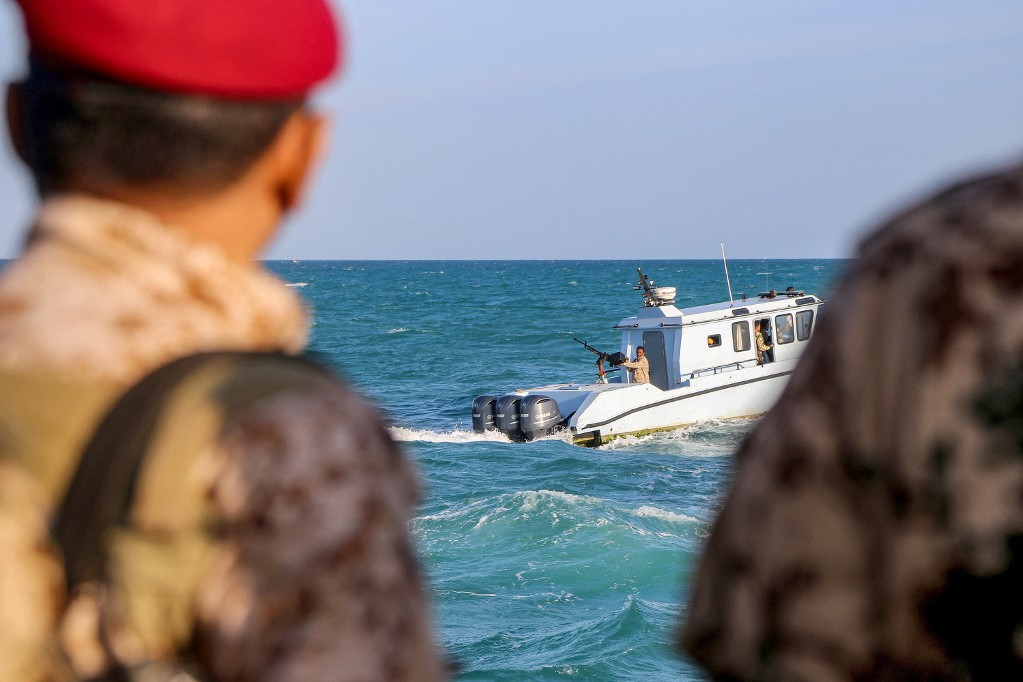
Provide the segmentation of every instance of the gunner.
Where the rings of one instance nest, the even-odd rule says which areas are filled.
[[[645,348],[639,345],[636,350],[637,356],[636,360],[632,362],[625,362],[621,365],[633,371],[633,383],[641,384],[650,383],[649,362],[645,355]]]

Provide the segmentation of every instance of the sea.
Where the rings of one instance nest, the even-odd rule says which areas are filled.
[[[574,336],[602,350],[617,352],[620,339],[612,327],[639,308],[637,265],[659,286],[676,286],[679,308],[728,300],[729,291],[723,262],[699,260],[628,261],[272,261],[265,264],[308,302],[314,312],[311,349],[378,406],[420,473],[423,496],[411,522],[411,531],[432,599],[437,638],[456,668],[456,679],[490,681],[595,680],[703,680],[706,676],[674,646],[698,558],[732,474],[733,453],[757,420],[710,421],[664,434],[620,440],[596,449],[574,446],[559,435],[529,443],[512,443],[498,433],[474,434],[470,426],[473,397],[551,383],[596,380],[595,356],[573,341]],[[848,260],[733,260],[727,263],[733,299],[790,286],[827,297]]]

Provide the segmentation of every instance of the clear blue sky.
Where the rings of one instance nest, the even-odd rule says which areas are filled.
[[[638,254],[669,258],[716,258],[723,240],[731,258],[846,257],[862,230],[907,201],[966,172],[1023,159],[1023,4],[1018,0],[863,2],[796,0],[716,2],[682,0],[348,0],[341,3],[351,39],[348,66],[343,78],[324,89],[317,99],[336,119],[331,149],[304,208],[294,216],[267,256],[273,258],[631,258]],[[14,255],[35,204],[27,177],[15,161],[5,138],[0,149],[0,257]],[[0,76],[8,79],[24,69],[24,38],[11,0],[0,0]]]

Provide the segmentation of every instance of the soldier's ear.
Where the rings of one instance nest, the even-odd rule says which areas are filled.
[[[300,203],[310,179],[312,171],[326,148],[327,143],[328,123],[324,117],[305,111],[298,111],[288,119],[274,143],[271,150],[277,194],[282,210],[288,211]]]
[[[9,136],[16,154],[23,162],[27,163],[26,142],[24,136],[23,105],[23,91],[21,85],[17,83],[10,83],[7,88],[6,95],[6,117]]]

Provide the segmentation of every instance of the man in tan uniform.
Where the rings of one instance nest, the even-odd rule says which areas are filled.
[[[763,334],[761,321],[754,321],[756,353],[756,357],[758,365],[763,365],[765,361],[769,361],[769,357],[766,353],[771,350],[774,346],[767,343]]]
[[[946,680],[1023,679],[1023,271],[1023,166],[955,185],[899,215],[864,240],[783,395],[738,451],[733,485],[703,555],[685,625],[682,643],[716,680]]]
[[[7,111],[14,145],[33,173],[43,202],[24,251],[0,276],[0,678],[6,682],[59,679],[232,680],[434,680],[444,676],[407,532],[408,517],[417,494],[414,473],[371,407],[320,368],[248,351],[302,352],[309,326],[302,302],[253,260],[299,198],[323,142],[324,121],[305,107],[306,93],[334,70],[340,52],[336,26],[323,0],[205,2],[184,0],[152,6],[136,0],[20,0],[31,47],[29,74],[9,90]],[[127,389],[164,363],[207,350],[241,352],[197,363],[172,389],[147,394],[140,383],[97,428],[108,409]],[[59,548],[48,543],[46,528],[53,521]]]
[[[639,345],[636,350],[637,356],[636,360],[632,362],[625,362],[621,365],[633,371],[633,383],[642,384],[650,383],[649,362],[645,356],[645,348]]]

